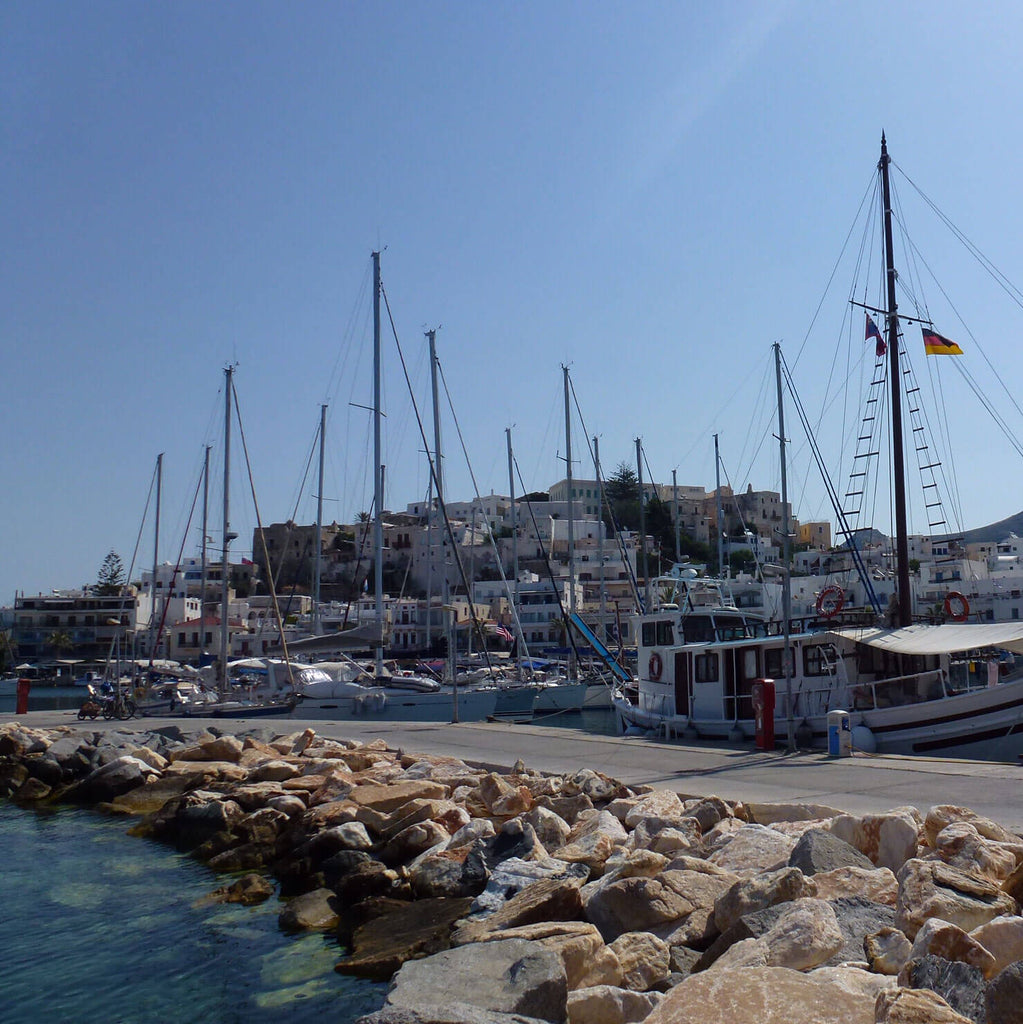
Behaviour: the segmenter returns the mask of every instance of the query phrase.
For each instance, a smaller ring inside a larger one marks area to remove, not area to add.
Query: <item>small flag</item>
[[[956,343],[927,328],[922,328],[922,332],[926,355],[962,355],[963,351]]]
[[[489,626],[491,632],[507,642],[511,643],[514,638],[512,633],[504,626],[500,624]]]
[[[886,344],[876,324],[868,313],[866,315],[866,324],[865,341],[875,339],[875,352],[877,358],[883,357],[886,353]]]

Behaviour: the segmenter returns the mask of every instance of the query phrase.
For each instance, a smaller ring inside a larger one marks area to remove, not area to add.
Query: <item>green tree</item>
[[[637,474],[624,462],[618,465],[611,477],[607,479],[604,486],[606,502],[604,517],[608,526],[614,528],[616,524],[621,528],[635,530],[639,525],[640,499],[640,489]]]
[[[58,659],[62,653],[65,653],[73,649],[73,641],[71,635],[65,630],[54,630],[46,639],[46,643],[54,652]]]
[[[111,549],[104,558],[99,571],[95,588],[96,594],[111,596],[119,594],[125,582],[125,575],[122,560],[115,550]]]

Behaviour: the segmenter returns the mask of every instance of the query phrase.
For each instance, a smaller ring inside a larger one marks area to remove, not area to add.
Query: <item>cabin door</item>
[[[689,716],[691,707],[691,675],[690,666],[691,654],[687,652],[677,652],[675,656],[674,671],[675,705],[675,714],[681,716]]]

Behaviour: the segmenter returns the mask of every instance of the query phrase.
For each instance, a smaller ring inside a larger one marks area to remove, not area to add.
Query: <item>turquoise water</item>
[[[338,975],[332,968],[343,952],[332,938],[321,935],[286,936],[276,927],[280,904],[275,897],[256,907],[197,904],[207,893],[230,880],[161,845],[125,835],[128,822],[74,809],[40,815],[2,803],[0,815],[0,1022],[89,1022],[109,1024],[225,1024],[329,1021],[345,1024],[382,1006],[387,986]]]

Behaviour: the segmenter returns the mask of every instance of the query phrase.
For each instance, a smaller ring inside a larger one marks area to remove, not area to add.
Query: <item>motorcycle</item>
[[[77,716],[79,720],[84,720],[87,718],[94,720],[104,711],[104,706],[102,698],[100,698],[93,686],[90,684],[87,688],[88,696],[79,709]]]

